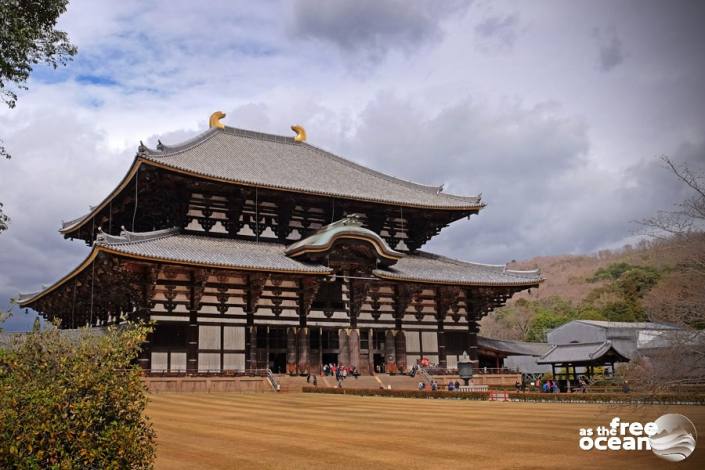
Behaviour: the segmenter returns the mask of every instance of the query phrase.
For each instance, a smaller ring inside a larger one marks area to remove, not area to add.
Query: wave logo
[[[669,461],[676,462],[681,461],[688,457],[695,450],[697,435],[696,428],[688,418],[679,414],[665,414],[657,419],[654,423],[657,427],[657,432],[649,437],[651,449],[659,457]]]

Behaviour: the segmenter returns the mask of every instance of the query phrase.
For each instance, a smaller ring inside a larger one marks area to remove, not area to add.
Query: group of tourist
[[[460,382],[456,380],[455,382],[449,381],[447,385],[447,391],[460,391]],[[436,391],[439,389],[439,385],[436,380],[432,380],[430,384],[430,391]],[[418,385],[418,391],[422,391],[426,390],[426,384],[421,380]]]
[[[337,388],[342,388],[343,381],[349,376],[353,376],[356,380],[360,374],[359,370],[355,367],[340,366],[334,363],[333,363],[323,365],[323,372],[325,376],[335,376],[337,383]]]

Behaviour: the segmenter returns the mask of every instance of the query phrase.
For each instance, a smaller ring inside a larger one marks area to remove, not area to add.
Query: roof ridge
[[[113,235],[103,232],[100,226],[94,243],[99,245],[106,246],[133,244],[141,243],[158,239],[165,238],[177,235],[181,232],[181,228],[175,227],[153,231],[141,232],[133,232],[125,230],[124,225],[121,229],[120,235]]]
[[[354,169],[375,177],[406,186],[410,188],[424,191],[433,194],[443,194],[444,197],[481,204],[481,195],[467,196],[445,193],[439,190],[442,186],[427,185],[396,177],[365,166],[335,154],[327,150],[317,147],[306,142],[297,142],[291,137],[226,126],[224,129],[212,128],[180,144],[172,146],[159,143],[162,150],[153,150],[141,145],[139,150],[152,157],[163,158],[177,155],[200,145],[219,133],[229,134],[246,138],[250,138],[297,146],[303,146],[324,156]]]
[[[175,145],[167,145],[158,140],[158,145],[156,150],[148,147],[141,143],[138,149],[138,155],[143,155],[145,154],[151,157],[167,157],[176,155],[196,147],[205,142],[217,134],[219,130],[218,128],[210,128],[205,131],[200,133],[193,137],[185,141]]]

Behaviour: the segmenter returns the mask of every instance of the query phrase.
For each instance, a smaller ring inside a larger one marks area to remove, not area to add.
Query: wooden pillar
[[[350,367],[359,369],[360,365],[360,348],[359,333],[359,329],[355,328],[350,328],[348,337],[349,359],[349,363]]]
[[[444,324],[447,313],[451,306],[457,303],[460,291],[457,287],[445,286],[435,287],[435,314],[437,321],[437,338],[439,365],[442,368],[447,368],[447,358],[446,341],[444,328]]]
[[[466,340],[466,348],[471,361],[473,362],[473,367],[478,368],[479,366],[479,355],[477,339],[477,335],[479,331],[479,327],[478,322],[480,318],[482,307],[482,300],[473,290],[468,289],[465,294],[465,298],[467,311],[468,333]]]
[[[245,297],[245,305],[244,310],[246,314],[245,346],[246,364],[246,368],[254,370],[258,368],[257,357],[257,328],[254,322],[254,316],[257,309],[257,304],[267,278],[264,274],[256,273],[248,276]],[[268,362],[264,367],[268,369]]]
[[[187,374],[194,374],[198,372],[198,350],[199,332],[197,320],[197,311],[190,310],[189,315],[189,323],[187,327],[187,348],[186,352],[187,356]]]
[[[341,366],[350,366],[350,358],[349,339],[348,330],[344,328],[340,328],[338,331],[339,343],[338,364]]]
[[[407,371],[406,341],[405,332],[400,328],[395,331],[394,341],[395,339],[395,349],[396,365],[398,370],[402,372]]]
[[[297,334],[298,342],[297,346],[298,352],[298,359],[297,368],[299,374],[307,374],[311,371],[310,358],[310,348],[309,327],[299,327]]]
[[[396,362],[395,337],[395,330],[386,330],[385,339],[385,358],[386,368],[388,373],[396,373],[398,368]]]
[[[286,327],[287,338],[286,367],[286,373],[291,374],[295,374],[297,371],[297,333],[295,327]]]

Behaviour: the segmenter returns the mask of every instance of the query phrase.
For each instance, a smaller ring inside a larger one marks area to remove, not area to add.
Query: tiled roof
[[[293,138],[226,127],[224,129],[212,128],[193,139],[177,146],[167,146],[160,144],[156,150],[141,147],[139,157],[163,166],[202,176],[240,184],[358,200],[424,208],[467,210],[477,210],[483,207],[480,196],[459,196],[442,193],[437,186],[425,186],[389,176],[362,166],[303,142],[296,142]]]
[[[622,362],[628,361],[627,358],[613,347],[611,342],[605,341],[606,342],[583,343],[574,343],[554,346],[537,361],[538,364],[547,364],[554,363],[559,364],[588,362],[597,361],[605,355],[611,354],[617,357],[617,361]]]
[[[645,329],[667,330],[680,329],[676,326],[662,323],[646,322],[627,322],[611,321],[589,320],[575,320],[578,322],[604,328],[622,328]]]
[[[510,355],[540,356],[546,353],[552,347],[546,343],[535,343],[519,341],[505,340],[495,339],[481,336],[477,336],[479,348],[489,349],[506,353]]]
[[[505,265],[491,265],[461,261],[425,252],[420,251],[413,255],[408,255],[402,258],[394,265],[384,270],[378,269],[374,271],[375,275],[382,278],[413,282],[424,282],[455,285],[486,286],[498,285],[505,286],[537,286],[542,280],[539,270],[523,271],[507,270]]]
[[[329,274],[331,269],[321,265],[303,263],[285,256],[285,245],[270,243],[263,243],[234,239],[179,234],[174,228],[145,234],[125,232],[119,237],[103,234],[96,240],[96,245],[105,248],[110,252],[162,261],[238,269],[265,271],[280,271],[304,274]]]
[[[21,295],[15,299],[23,308],[75,276],[88,266],[99,251],[157,262],[184,264],[226,269],[318,275],[326,275],[332,272],[329,268],[320,264],[301,262],[286,255],[286,246],[282,244],[250,241],[235,239],[181,234],[177,228],[145,233],[133,233],[125,231],[119,236],[99,233],[90,256],[78,267],[50,287],[34,294]],[[423,252],[411,255],[407,253],[392,267],[374,270],[373,274],[378,278],[411,282],[454,285],[491,286],[518,286],[529,287],[536,286],[542,280],[538,271],[510,271],[501,266],[488,265],[464,262]]]

